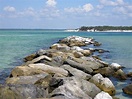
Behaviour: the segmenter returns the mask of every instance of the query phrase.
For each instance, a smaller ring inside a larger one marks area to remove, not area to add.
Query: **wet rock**
[[[42,63],[38,63],[36,64],[30,64],[27,66],[34,68],[34,69],[38,69],[42,70],[47,73],[52,74],[60,74],[66,76],[68,75],[68,72],[62,68],[57,67],[53,67]]]
[[[102,59],[98,56],[94,55],[92,57],[95,59],[101,60]]]
[[[108,93],[101,91],[103,92],[98,93],[95,97],[94,99],[113,99]]]
[[[115,77],[119,79],[120,80],[126,80],[127,78],[126,74],[124,73],[125,72],[120,69],[116,71],[113,75]]]
[[[132,95],[132,84],[131,84],[127,86],[122,89],[124,93],[131,95]]]
[[[98,52],[101,53],[108,52],[108,51],[101,49],[99,49]]]
[[[96,41],[95,40],[93,44],[94,46],[98,46],[102,45],[102,44]]]
[[[128,72],[130,73],[127,73],[127,77],[131,77],[132,79],[132,72]]]
[[[102,90],[110,94],[111,95],[115,95],[116,89],[115,91],[115,86],[113,84],[110,80],[110,79],[105,77],[105,79],[101,74],[97,73],[99,74],[94,75],[89,81],[93,83],[97,86]]]
[[[38,74],[40,75],[26,76],[22,76],[9,78],[6,79],[6,84],[33,84],[37,81],[42,78],[44,78],[49,74]]]
[[[79,78],[85,79],[88,80],[92,77],[91,75],[86,73],[82,71],[72,67],[69,65],[62,65],[64,66],[60,66],[70,72],[70,74]]]
[[[106,67],[102,68],[98,68],[100,69],[94,71],[95,75],[97,73],[99,73],[104,76],[112,76],[112,75],[115,71],[110,67]]]
[[[39,56],[35,53],[36,54],[32,54],[30,55],[25,57],[24,60],[25,62],[30,61]]]

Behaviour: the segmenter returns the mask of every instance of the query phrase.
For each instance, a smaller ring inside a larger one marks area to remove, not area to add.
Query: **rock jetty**
[[[126,75],[122,70],[120,65],[116,63],[109,64],[103,61],[97,56],[94,55],[94,52],[99,51],[96,49],[90,48],[87,46],[93,44],[93,46],[99,46],[102,44],[92,39],[94,38],[87,38],[76,36],[71,36],[66,38],[65,38],[50,46],[50,48],[45,50],[46,49],[40,49],[39,51],[24,58],[24,63],[20,66],[15,67],[11,72],[10,76],[6,79],[6,83],[4,85],[0,85],[0,99],[113,99],[112,97],[116,94],[116,90],[114,85],[110,79],[107,77],[111,76],[115,77],[121,80],[125,80],[127,76]],[[86,46],[88,47],[84,49],[82,46]],[[124,91],[126,90],[125,88]]]

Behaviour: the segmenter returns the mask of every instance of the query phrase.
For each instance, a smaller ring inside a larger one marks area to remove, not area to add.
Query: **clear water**
[[[110,51],[110,53],[107,53],[101,56],[106,61],[110,63],[115,62],[121,64],[121,65],[127,67],[124,69],[126,73],[132,71],[132,33],[118,33],[98,32],[97,33],[91,32],[92,33],[84,32],[65,32],[62,30],[0,30],[0,83],[3,83],[5,78],[9,75],[12,68],[21,64],[23,59],[25,56],[35,52],[40,49],[43,48],[47,48],[52,44],[65,37],[75,35],[86,37],[92,37],[104,44],[100,47]],[[122,99],[131,99],[132,97],[128,95],[123,94],[121,89],[126,85],[132,81],[130,80],[128,80],[124,82],[117,81],[116,79],[112,79],[117,89],[117,93],[116,96],[121,98]]]

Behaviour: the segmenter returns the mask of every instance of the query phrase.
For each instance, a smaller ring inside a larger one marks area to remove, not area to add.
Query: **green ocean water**
[[[121,64],[121,65],[127,67],[123,70],[126,72],[132,72],[132,33],[118,32],[111,32],[113,33],[105,32],[90,32],[92,33],[84,32],[66,32],[63,30],[42,30],[36,29],[28,30],[21,29],[17,30],[0,30],[0,83],[3,83],[5,78],[9,75],[12,68],[21,64],[23,60],[23,57],[32,53],[33,53],[42,48],[47,49],[51,44],[55,43],[60,39],[64,38],[65,37],[74,35],[86,37],[92,37],[96,40],[102,43],[102,46],[99,47],[110,51],[110,53],[106,53],[100,56],[104,59],[102,60],[104,60],[110,63],[115,62]],[[130,80],[128,80],[124,82],[117,81],[116,79],[113,79],[115,85],[118,90],[116,96],[121,98],[122,99],[131,99],[131,96],[126,95],[122,93],[121,89],[126,85],[132,81]]]

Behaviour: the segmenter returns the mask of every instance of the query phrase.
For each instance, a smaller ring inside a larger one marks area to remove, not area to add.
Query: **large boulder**
[[[79,63],[71,59],[69,59],[67,58],[65,62],[67,64],[68,64],[74,68],[76,68],[83,71],[84,72],[91,74],[93,71],[89,66],[89,65]]]
[[[119,69],[123,67],[117,63],[112,63],[110,66],[114,69],[118,70]]]
[[[89,81],[93,83],[97,86],[102,90],[110,94],[111,95],[115,95],[116,89],[115,91],[115,86],[113,84],[110,80],[110,79],[106,77],[105,79],[100,73],[97,74],[95,74]]]
[[[53,60],[49,57],[45,55],[41,55],[43,56],[40,56],[36,58],[32,59],[34,60],[28,61],[24,64],[23,65],[33,64],[34,63],[38,63],[42,61],[43,60],[51,61]]]
[[[98,93],[95,97],[94,99],[113,99],[108,93],[101,91],[103,92]]]
[[[84,46],[88,44],[92,44],[91,43],[93,39],[91,38],[87,38],[76,36],[70,36],[68,37],[63,39],[59,41],[59,43],[63,43],[69,46]]]
[[[69,48],[66,44],[61,44],[58,43],[54,44],[49,48],[58,50],[63,51],[69,51],[70,50],[70,46]]]
[[[32,68],[27,66],[17,66],[19,67],[15,67],[11,72],[10,77],[14,77],[23,76],[29,76],[38,74],[45,73],[45,72],[39,69]]]
[[[132,95],[132,84],[131,84],[127,86],[122,89],[124,93],[131,95]]]
[[[70,72],[70,74],[79,78],[85,79],[88,80],[92,77],[91,75],[86,73],[82,71],[72,67],[69,65],[64,65],[60,67],[63,68]]]
[[[31,85],[10,85],[0,86],[0,99],[27,99],[42,98],[46,98],[47,94],[44,88],[37,86],[33,85],[29,84]]]
[[[58,74],[63,76],[67,76],[68,75],[68,71],[67,71],[62,68],[50,66],[42,63],[39,63],[35,64],[29,64],[28,66],[34,69],[39,69],[47,73],[52,74]]]
[[[97,73],[99,73],[104,76],[112,76],[112,75],[115,71],[110,67],[106,67],[102,68],[98,68],[100,69],[94,71],[95,75]]]
[[[92,70],[96,70],[102,67],[104,67],[104,64],[101,63],[92,58],[86,57],[76,58],[71,56],[67,58],[66,62],[70,64],[71,66],[70,62],[74,63],[79,65],[80,63],[81,67],[87,68],[91,68]]]
[[[16,92],[12,90],[11,90],[9,86],[0,86],[0,99],[23,99],[23,97]]]
[[[40,75],[26,76],[22,76],[9,78],[6,79],[6,84],[33,84],[37,81],[42,78],[44,78],[49,74],[38,74]]]
[[[59,87],[52,91],[51,96],[58,95],[62,95],[70,97],[72,99],[91,99],[97,95],[101,90],[95,85],[94,84],[82,79],[76,77],[72,77],[68,78],[69,77],[63,79],[63,85],[59,86]]]

